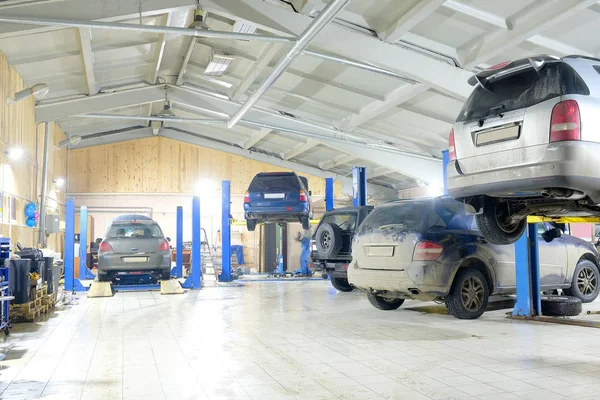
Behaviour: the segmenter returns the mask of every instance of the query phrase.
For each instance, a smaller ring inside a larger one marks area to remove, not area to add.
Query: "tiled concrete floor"
[[[250,283],[243,287],[209,287],[183,295],[161,296],[157,293],[120,293],[109,299],[89,299],[81,297],[78,304],[58,311],[46,322],[18,326],[2,346],[7,355],[0,372],[1,399],[212,399],[543,399],[600,398],[600,333],[597,329],[514,321],[504,318],[505,310],[489,312],[477,321],[461,321],[437,312],[444,307],[408,301],[399,311],[386,312],[373,309],[361,292],[339,293],[324,281]]]

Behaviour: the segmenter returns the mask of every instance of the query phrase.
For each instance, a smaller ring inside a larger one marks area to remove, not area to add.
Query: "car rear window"
[[[484,87],[477,85],[469,98],[464,105],[456,121],[462,122],[475,120],[498,114],[532,106],[555,97],[568,94],[576,94],[589,95],[589,88],[573,68],[564,62],[547,63],[538,73],[532,68],[505,76],[498,79],[487,82]]]
[[[415,232],[422,232],[429,218],[430,202],[411,201],[409,202],[401,202],[384,205],[375,208],[363,222],[360,226],[359,230],[359,234],[363,234],[368,233],[377,229],[400,229]]]
[[[252,181],[249,188],[249,191],[257,192],[271,190],[280,190],[284,191],[291,190],[300,190],[300,183],[296,175],[286,174],[284,175],[257,175]]]
[[[458,230],[467,230],[471,229],[473,217],[465,213],[463,204],[457,201],[446,199],[436,199],[434,204],[433,211],[430,216],[428,229],[431,230],[443,229]]]
[[[332,223],[337,225],[344,231],[352,231],[356,228],[357,214],[355,213],[350,213],[346,214],[328,214],[324,215],[322,219],[322,223]]]
[[[111,225],[107,233],[107,238],[160,238],[164,236],[160,228],[157,224],[139,223],[131,222],[133,223],[120,223]]]

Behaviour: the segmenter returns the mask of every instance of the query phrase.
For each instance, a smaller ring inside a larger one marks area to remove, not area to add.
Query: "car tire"
[[[257,223],[257,220],[253,219],[247,219],[246,222],[247,227],[248,231],[255,231]]]
[[[331,279],[331,283],[333,287],[337,290],[341,292],[349,292],[354,290],[354,287],[348,282],[347,278],[333,277],[332,275]]]
[[[167,270],[163,270],[161,274],[161,280],[170,280],[171,278],[171,270],[169,269]]]
[[[449,293],[446,297],[445,301],[449,314],[459,319],[477,319],[485,312],[489,298],[489,290],[487,280],[481,271],[473,268],[459,269]]]
[[[112,275],[108,273],[104,273],[98,272],[98,281],[101,282],[107,282],[112,281]]]
[[[595,264],[591,260],[583,259],[578,262],[573,274],[571,287],[563,290],[564,294],[568,296],[573,296],[579,298],[584,303],[592,302],[597,298],[600,293],[600,272]]]
[[[397,309],[404,303],[405,299],[388,299],[383,297],[376,294],[371,291],[367,291],[367,296],[370,303],[376,308],[382,310],[393,310]]]
[[[541,310],[543,315],[550,316],[578,316],[582,311],[582,302],[580,298],[569,296],[541,296]]]
[[[485,201],[482,214],[476,215],[476,221],[479,229],[484,238],[490,243],[500,245],[513,244],[519,239],[526,229],[527,223],[526,217],[516,224],[509,226],[503,223],[503,210],[505,203],[496,198],[488,197]]]
[[[305,231],[306,230],[310,229],[310,218],[308,217],[303,217],[302,219],[301,217],[301,221],[302,227]]]
[[[322,223],[319,227],[315,235],[315,242],[318,254],[324,259],[332,258],[338,255],[342,247],[342,232],[338,225],[331,223]]]

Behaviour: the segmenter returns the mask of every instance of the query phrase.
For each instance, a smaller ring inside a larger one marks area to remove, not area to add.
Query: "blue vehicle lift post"
[[[331,211],[334,207],[334,179],[332,178],[326,178],[325,183],[326,184],[325,191],[325,195],[326,211]]]
[[[202,270],[201,272],[202,265],[201,262],[201,225],[200,202],[200,196],[194,196],[192,200],[192,239],[191,270],[191,274],[182,285],[183,288],[190,289],[201,289]]]
[[[181,278],[183,275],[183,207],[178,205],[176,215],[176,263],[175,267],[172,272],[172,275],[176,278]]]
[[[219,281],[224,282],[229,282],[232,280],[231,273],[231,232],[230,217],[231,213],[230,192],[230,181],[226,180],[222,182],[222,225],[221,229],[222,243],[222,269],[219,277]]]
[[[353,167],[353,206],[367,206],[367,184],[366,167]]]
[[[442,164],[443,172],[442,170],[443,182],[443,193],[446,197],[448,195],[447,176],[447,167],[449,163],[450,159],[449,158],[449,151],[447,150],[442,150]]]

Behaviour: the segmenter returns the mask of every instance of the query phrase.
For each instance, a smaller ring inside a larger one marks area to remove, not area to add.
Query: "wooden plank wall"
[[[13,244],[19,241],[25,246],[36,246],[38,242],[38,230],[26,227],[24,209],[26,204],[32,201],[39,204],[41,189],[44,131],[44,124],[36,125],[35,121],[34,98],[31,97],[9,106],[5,100],[24,88],[23,81],[15,69],[9,66],[6,57],[0,53],[0,164],[1,171],[0,189],[3,193],[2,200],[3,213],[0,222],[0,235],[10,237]],[[64,205],[65,197],[64,190],[56,191],[52,181],[58,177],[66,177],[66,149],[57,150],[54,146],[65,137],[59,126],[53,123],[51,131],[52,144],[49,155],[49,174],[48,213],[59,213],[64,221]],[[64,240],[63,235],[50,235],[48,242],[48,246],[62,252]],[[17,147],[24,149],[24,157],[17,161],[9,160],[5,154],[6,150]],[[15,220],[11,220],[11,202],[14,207]]]
[[[230,180],[232,194],[244,194],[252,178],[259,172],[288,171],[279,167],[223,152],[189,144],[162,137],[153,137],[124,142],[73,150],[70,151],[69,193],[194,193],[196,183],[203,180],[210,180],[218,184],[223,180]],[[325,179],[304,174],[308,178],[310,189],[314,195],[325,195]],[[341,191],[341,184],[336,181],[335,190],[338,196]]]

